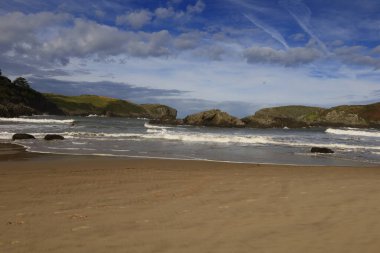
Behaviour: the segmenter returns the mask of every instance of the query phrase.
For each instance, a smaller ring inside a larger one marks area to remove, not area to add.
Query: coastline
[[[380,167],[287,166],[283,165],[240,164],[199,161],[191,161],[57,155],[31,154],[18,147],[19,153],[5,159],[0,159],[0,251],[11,252],[120,252],[208,252],[377,252],[380,245],[377,239],[380,229],[378,217],[380,192]]]

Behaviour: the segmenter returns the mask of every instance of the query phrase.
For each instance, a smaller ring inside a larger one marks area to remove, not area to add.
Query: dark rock
[[[177,119],[153,119],[149,121],[149,124],[158,125],[165,125],[174,126],[181,125],[183,124],[183,120]]]
[[[35,137],[33,135],[21,133],[16,133],[18,134],[14,134],[12,137],[12,140],[18,140],[31,139],[35,139]]]
[[[241,120],[222,111],[216,109],[193,114],[188,116],[183,120],[184,124],[190,125],[201,126],[225,127],[244,127],[245,123],[241,121]]]
[[[148,117],[152,119],[172,120],[175,120],[177,116],[177,110],[168,106],[159,104],[142,104],[141,106],[146,110],[147,110],[149,114]]]
[[[64,137],[60,135],[54,134],[49,134],[45,136],[44,139],[48,141],[53,140],[64,140]]]
[[[334,153],[334,151],[328,148],[320,147],[312,147],[311,149],[311,153]]]

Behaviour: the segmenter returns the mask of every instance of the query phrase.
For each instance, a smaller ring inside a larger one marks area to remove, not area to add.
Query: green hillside
[[[374,103],[376,104],[362,105],[345,105],[334,107],[327,109],[317,107],[297,106],[288,106],[267,108],[257,111],[254,115],[243,118],[243,121],[250,127],[266,128],[281,127],[316,127],[320,126],[329,127],[380,127],[380,103]]]
[[[104,115],[108,116],[127,117],[150,117],[149,112],[139,105],[123,100],[116,99],[105,97],[93,95],[70,96],[66,96],[54,94],[44,94],[47,99],[58,106],[66,115],[79,116],[86,116],[90,114]]]
[[[22,78],[18,78],[13,82],[6,77],[0,75],[0,117],[16,117],[25,115],[42,114],[80,116],[86,116],[92,114],[109,116],[114,117],[141,117],[153,119],[175,119],[177,115],[177,111],[173,108],[164,105],[156,104],[148,104],[140,105],[123,100],[93,95],[68,96],[53,94],[43,94],[31,89],[26,79]]]

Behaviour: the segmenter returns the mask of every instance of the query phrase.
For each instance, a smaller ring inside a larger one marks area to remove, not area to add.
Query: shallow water
[[[231,129],[183,126],[173,127],[156,126],[148,124],[146,119],[105,118],[99,117],[61,117],[36,116],[11,119],[0,118],[0,141],[10,143],[13,133],[31,133],[38,139],[19,141],[15,142],[27,147],[29,151],[48,153],[73,154],[84,154],[135,157],[150,157],[180,159],[211,160],[237,162],[309,165],[368,165],[380,163],[380,131],[373,129],[333,128],[295,129]],[[314,146],[328,147],[334,150],[336,154],[310,154],[310,148]],[[66,139],[62,141],[54,141],[48,142],[43,140],[44,134],[54,133],[63,135]]]

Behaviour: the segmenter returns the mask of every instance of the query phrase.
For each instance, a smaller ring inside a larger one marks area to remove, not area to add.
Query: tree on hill
[[[13,82],[14,85],[19,87],[30,88],[30,86],[28,82],[25,78],[21,77],[17,77],[19,78],[16,78]]]
[[[0,76],[2,76],[2,72],[0,68]]]

